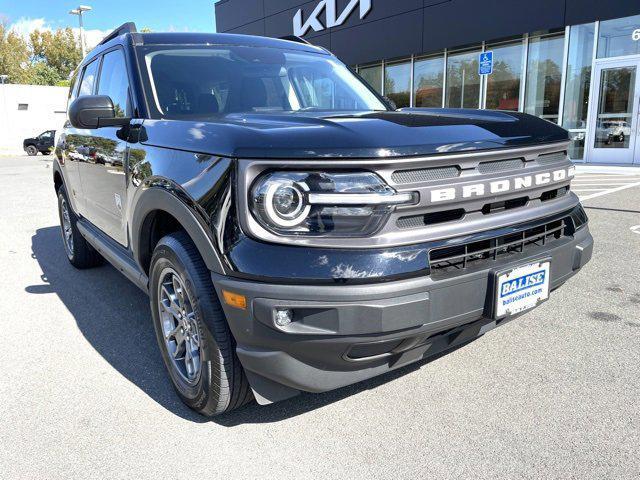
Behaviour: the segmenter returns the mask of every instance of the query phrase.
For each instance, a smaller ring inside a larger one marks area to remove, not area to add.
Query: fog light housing
[[[293,320],[293,314],[292,310],[288,309],[277,309],[275,312],[275,324],[281,327],[291,324]]]

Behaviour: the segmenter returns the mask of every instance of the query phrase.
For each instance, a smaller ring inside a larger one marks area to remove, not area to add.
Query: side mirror
[[[120,126],[129,125],[131,118],[126,118],[116,117],[115,109],[113,102],[109,96],[99,95],[81,96],[73,101],[69,107],[69,121],[74,128],[83,129],[95,129],[108,126]]]

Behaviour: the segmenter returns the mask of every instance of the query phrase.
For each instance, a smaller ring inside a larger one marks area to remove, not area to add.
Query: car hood
[[[421,155],[524,146],[568,140],[568,133],[557,125],[530,115],[508,112],[443,109],[404,109],[394,112],[333,113],[329,115],[317,113],[247,114],[228,114],[190,120],[145,120],[143,124],[143,144],[238,158],[366,158]]]

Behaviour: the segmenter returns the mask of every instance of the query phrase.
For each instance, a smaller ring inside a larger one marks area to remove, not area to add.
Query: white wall
[[[5,84],[0,86],[0,154],[17,154],[24,153],[22,147],[23,139],[36,136],[46,130],[60,130],[66,119],[66,107],[68,91],[68,87],[59,87]],[[18,104],[28,104],[27,110],[18,110]]]

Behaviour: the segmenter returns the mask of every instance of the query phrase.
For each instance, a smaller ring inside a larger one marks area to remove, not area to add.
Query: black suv
[[[23,150],[30,156],[35,156],[39,152],[45,155],[49,154],[54,148],[55,130],[48,130],[33,138],[28,138],[23,140]]]
[[[569,186],[575,170],[567,156],[568,132],[545,120],[514,112],[393,108],[329,52],[298,39],[282,40],[239,35],[139,33],[128,23],[110,35],[82,61],[70,90],[69,121],[59,143],[54,173],[65,251],[71,263],[80,269],[95,266],[104,258],[148,294],[158,343],[175,389],[186,404],[205,415],[222,414],[255,398],[261,404],[287,399],[301,392],[323,392],[363,380],[460,346],[543,302],[590,259],[593,244],[584,210]]]

